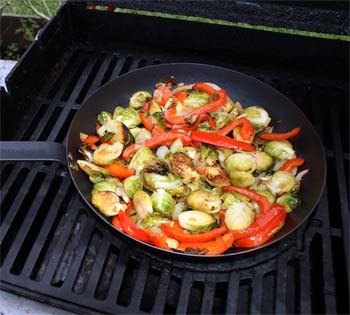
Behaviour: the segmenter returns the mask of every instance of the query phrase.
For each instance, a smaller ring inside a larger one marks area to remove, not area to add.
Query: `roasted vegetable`
[[[134,194],[138,191],[141,191],[143,188],[143,184],[141,179],[140,176],[136,175],[128,177],[124,180],[123,184],[125,192],[129,198],[133,198]]]
[[[102,144],[94,151],[93,156],[93,160],[95,164],[104,166],[110,164],[117,159],[120,155],[123,149],[123,145],[119,142],[116,142],[112,144]]]
[[[105,124],[112,119],[112,115],[110,113],[103,111],[98,114],[97,119],[98,122],[101,126]]]
[[[277,171],[277,172],[273,174],[272,178],[266,184],[266,185],[273,195],[280,195],[295,190],[298,186],[298,182],[295,177],[291,174],[287,172],[283,171]]]
[[[150,229],[154,227],[160,227],[162,223],[168,222],[167,221],[166,217],[165,219],[161,214],[154,212],[156,213],[149,214],[142,222],[142,226],[143,226],[148,229]]]
[[[153,213],[152,201],[151,198],[146,192],[142,191],[138,191],[134,194],[133,199],[133,204],[136,212],[139,218],[142,219],[146,218],[149,214]]]
[[[200,91],[190,90],[188,91],[187,92],[187,96],[184,102],[184,104],[186,107],[193,108],[197,108],[208,103],[209,101],[209,95],[206,93]]]
[[[211,146],[207,145],[201,144],[200,149],[200,160],[204,162],[208,165],[212,166],[213,165],[217,162],[218,158],[218,154],[215,148]]]
[[[130,168],[131,168],[135,169],[137,175],[138,174],[139,174],[145,166],[150,164],[155,163],[158,161],[156,157],[151,150],[147,147],[141,147],[135,154],[131,160],[129,164]]]
[[[217,187],[227,186],[230,185],[230,179],[225,170],[218,166],[206,166],[208,167],[203,167],[200,172],[200,173],[203,177],[210,185]]]
[[[199,174],[195,171],[192,159],[185,154],[180,152],[176,152],[176,153],[171,155],[168,159],[171,172],[181,177],[185,183],[193,182],[199,178]]]
[[[245,117],[249,120],[256,129],[263,128],[268,126],[271,120],[269,116],[268,112],[261,107],[256,106],[252,106],[244,109],[243,113]]]
[[[134,128],[141,124],[141,120],[138,113],[135,109],[131,107],[125,108],[120,107],[116,107],[113,116],[113,120],[116,120],[122,122],[126,127],[130,128]]]
[[[127,145],[133,142],[134,140],[132,135],[129,130],[124,124],[117,120],[109,120],[97,130],[98,135],[105,141],[109,140],[113,142],[119,142],[125,145]]]
[[[195,210],[191,210],[189,211],[185,211],[179,214],[178,217],[179,223],[181,227],[192,232],[201,232],[210,230],[215,224],[216,221],[213,216],[204,212]]]
[[[273,160],[271,156],[264,152],[259,151],[257,152],[252,153],[252,154],[255,159],[256,165],[256,169],[260,171],[264,171],[270,169],[273,165]]]
[[[246,203],[240,202],[232,202],[230,206],[228,208],[225,214],[225,223],[229,230],[233,231],[234,230],[239,230],[244,229],[248,227],[253,223],[255,214],[252,208],[248,207]]]
[[[248,153],[235,153],[231,155],[225,160],[225,167],[229,174],[236,171],[252,172],[256,169],[257,165],[256,166],[256,161],[252,155]]]
[[[197,191],[192,192],[187,196],[186,200],[188,207],[193,209],[196,210],[203,211],[212,214],[217,213],[221,210],[222,204],[222,202],[220,198],[207,191],[199,190]]]
[[[273,194],[270,191],[266,190],[262,190],[264,191],[259,190],[258,193],[261,195],[266,197],[268,201],[272,204],[275,202],[275,198]]]
[[[295,157],[295,151],[294,151],[291,143],[287,140],[284,140],[280,141],[271,141],[267,143],[264,149],[264,152],[275,158],[281,159],[284,160],[291,159]]]
[[[175,201],[169,193],[162,189],[158,189],[158,190],[154,192],[151,196],[154,211],[160,212],[162,214],[167,217],[171,217],[175,209]]]
[[[94,176],[107,175],[109,174],[107,170],[90,162],[83,160],[78,160],[77,162],[79,166],[85,173],[91,177]]]
[[[93,187],[93,189],[95,192],[100,191],[109,191],[116,192],[117,186],[117,185],[111,182],[107,181],[103,181],[96,183]]]
[[[247,172],[239,171],[229,172],[230,178],[230,180],[232,184],[233,185],[241,187],[248,187],[252,185],[255,181],[255,179],[251,172]]]
[[[93,205],[105,215],[109,217],[110,216],[116,215],[120,212],[118,211],[123,211],[126,209],[126,205],[122,203],[121,202],[117,194],[111,191],[97,191],[93,190],[92,192],[91,201]]]
[[[142,142],[151,138],[152,136],[151,132],[143,128],[135,127],[137,128],[134,128],[130,129],[130,133],[131,133],[136,143],[138,143]]]
[[[276,202],[277,203],[284,206],[285,209],[287,213],[289,213],[296,209],[300,204],[301,202],[299,195],[294,193],[286,193],[278,198]]]
[[[138,91],[132,95],[129,101],[129,106],[137,109],[143,107],[145,103],[151,99],[152,97],[152,96],[149,92],[145,91]]]

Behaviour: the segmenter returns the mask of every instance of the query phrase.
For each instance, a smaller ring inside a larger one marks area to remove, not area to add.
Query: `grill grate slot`
[[[276,271],[272,271],[264,275],[263,280],[263,287],[262,302],[261,313],[264,314],[271,314],[275,313],[274,307],[275,303],[276,285]],[[257,299],[253,291],[254,296],[253,300]]]
[[[41,141],[46,140],[52,130],[52,129],[57,121],[57,119],[62,111],[62,108],[60,107],[56,107],[53,112],[40,135],[38,140]]]
[[[147,278],[146,284],[142,297],[140,307],[141,310],[146,312],[150,312],[154,303],[158,287],[159,287],[160,277],[161,276],[159,271],[153,268],[151,268]]]
[[[165,314],[175,314],[176,312],[176,307],[178,304],[179,295],[181,286],[181,280],[175,276],[171,276],[170,279],[168,289],[167,291],[165,304],[164,311]]]
[[[228,296],[228,282],[220,282],[216,283],[214,299],[213,304],[212,313],[215,314],[223,314],[225,313],[226,305],[226,300],[230,298],[232,298]]]
[[[300,298],[300,274],[299,263],[297,259],[292,259],[294,260],[289,261],[287,265],[287,290],[286,295],[287,293],[286,302],[286,312],[289,314],[300,314],[300,308],[299,304]]]
[[[240,281],[239,290],[238,302],[237,307],[237,314],[249,314],[250,312],[250,306],[252,295],[251,279],[244,279]]]
[[[117,63],[119,58],[118,55],[113,55],[113,56],[107,69],[104,75],[100,85],[102,85],[109,81],[109,77],[110,78],[115,67]]]
[[[0,189],[4,185],[11,174],[12,171],[14,167],[14,164],[8,163],[6,163],[3,167],[1,171],[0,180]]]
[[[202,282],[194,281],[192,285],[190,292],[187,309],[187,314],[199,314],[201,310],[201,306],[203,295],[204,289],[204,285]],[[194,304],[193,301],[197,301]]]

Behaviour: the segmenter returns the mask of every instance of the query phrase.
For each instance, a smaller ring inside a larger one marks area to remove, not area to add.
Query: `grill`
[[[271,85],[293,100],[306,114],[321,136],[326,149],[328,170],[327,186],[314,215],[296,232],[272,246],[219,263],[194,263],[190,261],[171,260],[132,248],[119,240],[88,209],[78,195],[66,170],[60,164],[49,162],[9,162],[1,164],[1,288],[22,295],[83,314],[102,313],[254,313],[349,313],[348,263],[349,237],[348,215],[349,133],[348,127],[349,101],[347,62],[348,43],[323,39],[308,38],[221,25],[215,25],[122,13],[91,10],[85,5],[73,2],[65,5],[40,35],[8,77],[8,94],[1,90],[2,108],[2,140],[46,140],[64,142],[71,121],[85,99],[100,86],[126,72],[149,65],[170,62],[198,62],[220,65],[249,74]],[[175,46],[173,38],[177,34],[184,36],[182,47]]]

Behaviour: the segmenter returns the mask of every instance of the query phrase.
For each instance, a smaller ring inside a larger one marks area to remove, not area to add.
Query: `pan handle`
[[[59,162],[67,167],[66,151],[64,145],[60,143],[55,142],[39,141],[0,141],[0,161],[52,161]]]

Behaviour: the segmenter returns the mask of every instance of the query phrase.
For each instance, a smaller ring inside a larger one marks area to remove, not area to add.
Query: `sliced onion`
[[[185,210],[186,208],[186,206],[184,202],[180,202],[176,203],[174,211],[172,215],[173,220],[174,219],[177,219],[179,214]]]
[[[213,83],[207,82],[205,82],[205,84],[211,87],[216,90],[220,90],[221,88],[217,85]]]
[[[309,171],[309,169],[306,169],[300,172],[296,175],[296,179],[299,183],[301,181],[303,176],[307,174]]]
[[[167,146],[163,145],[164,146],[161,146],[157,149],[156,154],[157,157],[162,160],[165,160],[165,158],[169,151],[169,148]]]

